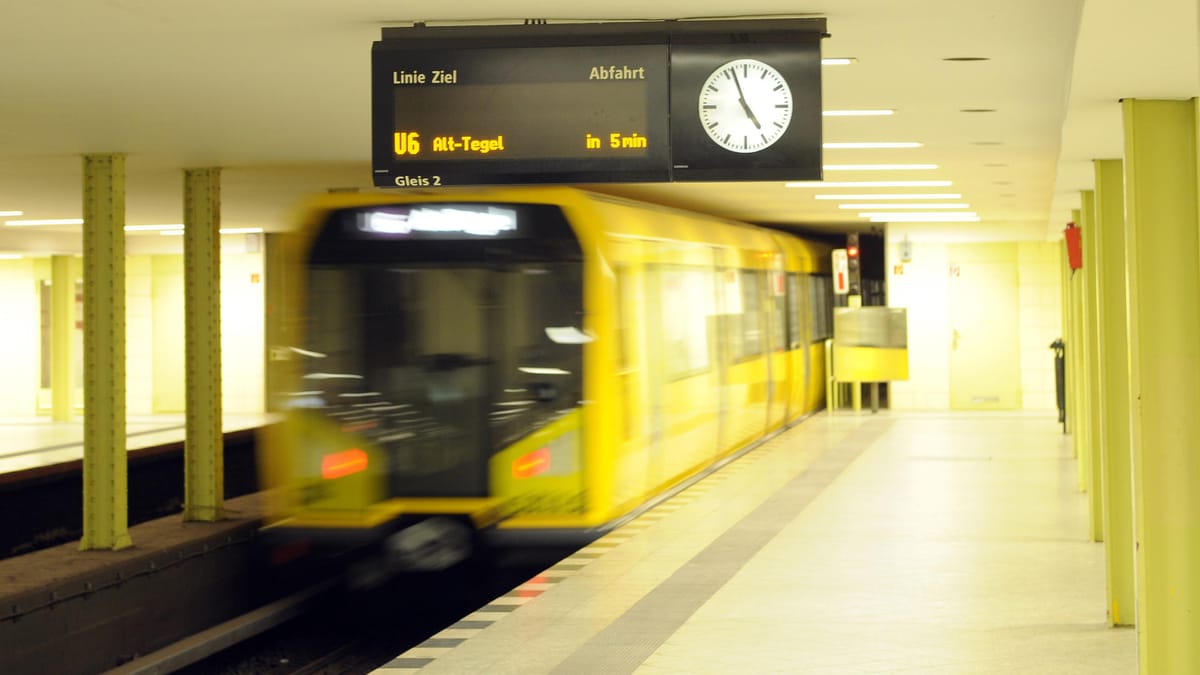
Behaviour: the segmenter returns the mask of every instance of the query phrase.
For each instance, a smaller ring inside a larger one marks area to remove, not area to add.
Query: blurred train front
[[[286,361],[274,395],[286,418],[264,436],[263,468],[271,491],[272,522],[263,532],[277,562],[297,557],[365,556],[390,570],[441,569],[470,556],[484,533],[520,506],[506,483],[524,482],[530,499],[549,500],[531,508],[568,513],[581,511],[579,433],[583,387],[583,347],[589,338],[583,319],[582,249],[558,207],[538,204],[420,203],[378,204],[347,198],[341,207],[319,207],[288,253],[288,291],[274,355]]]

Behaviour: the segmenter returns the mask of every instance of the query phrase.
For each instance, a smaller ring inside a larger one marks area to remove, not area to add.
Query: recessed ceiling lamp
[[[824,116],[835,117],[854,117],[877,116],[889,116],[894,115],[895,110],[889,109],[865,109],[863,110],[827,110],[822,113]]]
[[[830,57],[830,58],[821,58],[821,64],[825,66],[846,65],[851,65],[857,63],[857,58],[853,57]]]
[[[844,209],[965,209],[971,205],[964,203],[899,203],[895,204],[889,203],[850,203],[848,204],[840,204],[837,208]]]
[[[24,215],[23,211],[15,210],[10,211],[0,211],[0,217],[18,217]]]
[[[945,193],[939,193],[919,194],[910,193],[906,194],[849,194],[839,195],[835,194],[823,195],[814,195],[813,198],[817,200],[835,200],[840,201],[863,200],[896,200],[919,199],[961,199],[961,194]]]
[[[18,260],[23,258],[24,256],[20,254],[12,253],[0,253],[0,260]]]
[[[74,218],[70,219],[44,219],[22,220],[16,220],[6,221],[6,225],[15,227],[36,226],[63,225],[80,225],[84,222],[82,218]]]
[[[822,166],[824,170],[839,171],[872,171],[903,170],[930,170],[937,169],[939,165],[933,164],[831,164]]]
[[[953,184],[950,180],[918,180],[908,181],[898,180],[896,181],[812,181],[790,182],[785,183],[785,188],[838,188],[842,187],[851,188],[869,187],[873,188],[886,187],[947,187]]]
[[[824,149],[889,149],[912,148],[922,147],[922,143],[916,142],[830,142],[822,144]]]

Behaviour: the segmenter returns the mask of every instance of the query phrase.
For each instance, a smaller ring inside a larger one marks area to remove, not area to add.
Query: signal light
[[[512,467],[513,477],[519,479],[531,478],[549,470],[551,462],[550,450],[547,446],[526,454],[514,460]]]
[[[857,258],[859,255],[859,248],[853,245],[847,246],[847,256],[850,258]]]
[[[368,467],[368,454],[357,447],[343,451],[322,456],[321,469],[322,478],[326,480],[332,480],[363,471]]]

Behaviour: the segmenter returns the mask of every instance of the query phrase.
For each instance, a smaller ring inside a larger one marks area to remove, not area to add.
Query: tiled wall
[[[949,355],[950,351],[949,280],[949,244],[911,241],[912,261],[903,263],[900,258],[901,232],[888,232],[886,268],[889,306],[908,308],[909,381],[890,384],[890,404],[893,409],[924,410],[949,410]],[[1019,312],[1022,398],[1023,409],[1052,412],[1056,409],[1054,382],[1053,353],[1048,346],[1061,332],[1059,246],[1052,242],[1019,242],[1018,249]]]
[[[126,412],[130,415],[183,412],[185,399],[182,256],[177,255],[133,255],[126,257]],[[224,411],[230,413],[259,413],[264,409],[264,277],[262,253],[240,250],[241,238],[222,247],[222,374]],[[0,261],[0,352],[3,356],[4,376],[0,378],[0,418],[38,415],[41,358],[39,296],[39,280],[49,277],[49,258],[27,258]],[[42,396],[44,406],[48,406],[48,397]]]

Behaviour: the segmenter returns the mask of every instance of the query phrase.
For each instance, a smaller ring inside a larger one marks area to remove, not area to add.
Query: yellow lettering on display
[[[397,131],[394,135],[394,152],[397,156],[412,155],[414,156],[420,153],[421,145],[419,138],[419,133],[408,131]]]

